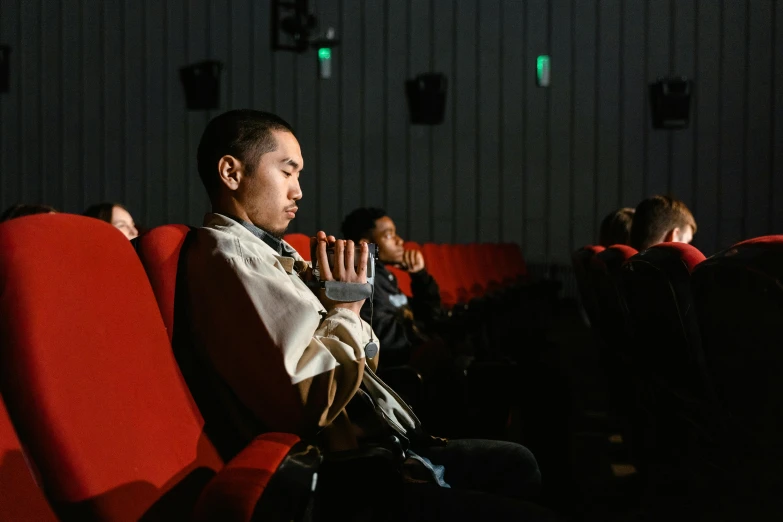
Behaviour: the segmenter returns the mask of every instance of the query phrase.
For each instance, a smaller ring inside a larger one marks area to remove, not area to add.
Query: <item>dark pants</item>
[[[541,475],[534,457],[528,449],[518,444],[509,442],[473,439],[459,439],[449,441],[448,445],[416,450],[419,454],[428,458],[431,462],[445,467],[445,480],[452,488],[442,488],[433,484],[406,484],[404,492],[405,520],[487,520],[544,521],[557,520],[554,514],[527,501],[536,497],[540,488]]]

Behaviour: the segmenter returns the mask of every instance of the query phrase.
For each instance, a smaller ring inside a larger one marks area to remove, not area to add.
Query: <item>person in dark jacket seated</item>
[[[363,240],[376,244],[378,249],[378,262],[376,266],[375,288],[372,302],[366,301],[361,310],[361,318],[371,324],[383,348],[383,356],[379,362],[381,367],[398,366],[409,362],[413,349],[419,345],[433,340],[432,327],[442,313],[439,289],[434,279],[427,271],[422,253],[417,250],[404,250],[404,240],[397,234],[395,223],[384,210],[377,208],[357,208],[345,218],[342,227],[344,237],[357,242]],[[385,266],[389,265],[403,269],[410,274],[413,297],[409,298],[401,291],[396,278]]]

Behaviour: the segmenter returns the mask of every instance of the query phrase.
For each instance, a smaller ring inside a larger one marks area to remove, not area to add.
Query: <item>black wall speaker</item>
[[[433,125],[442,123],[444,119],[447,93],[447,79],[444,74],[437,73],[421,74],[414,79],[406,81],[406,91],[411,120],[412,124],[420,124]]]
[[[4,93],[9,92],[10,78],[10,56],[11,48],[6,45],[0,45],[0,92]]]
[[[685,78],[663,78],[650,85],[651,107],[651,112],[654,128],[663,129],[680,129],[687,128],[689,124],[690,105],[692,88],[692,82]]]
[[[185,91],[187,108],[191,110],[210,110],[219,108],[220,92],[220,76],[223,66],[222,62],[214,61],[205,61],[180,68],[180,78],[183,84]]]

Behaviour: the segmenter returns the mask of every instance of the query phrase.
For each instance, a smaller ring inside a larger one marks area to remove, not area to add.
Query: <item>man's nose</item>
[[[297,179],[294,183],[289,195],[292,200],[296,201],[301,200],[303,196],[300,184],[298,180]]]

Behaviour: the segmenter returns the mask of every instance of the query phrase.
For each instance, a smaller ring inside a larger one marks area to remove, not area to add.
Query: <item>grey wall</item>
[[[11,45],[12,92],[0,95],[0,203],[4,207],[16,201],[44,201],[67,211],[80,211],[88,204],[106,199],[125,202],[139,221],[151,226],[171,221],[197,223],[208,206],[195,170],[195,150],[202,128],[214,113],[186,112],[177,68],[209,57],[225,62],[221,108],[252,107],[274,110],[297,126],[306,164],[302,179],[305,196],[294,229],[337,231],[342,215],[357,205],[385,205],[406,237],[421,241],[513,241],[521,243],[530,261],[567,263],[570,250],[594,240],[600,217],[620,205],[633,205],[646,195],[670,191],[692,206],[700,227],[695,244],[708,253],[741,238],[783,230],[783,1],[765,0],[318,0],[321,23],[335,27],[343,43],[333,54],[335,75],[329,80],[319,80],[314,52],[303,56],[270,51],[268,2],[253,0],[166,0],[0,0],[0,42]],[[673,132],[651,130],[646,92],[648,82],[671,73],[695,78],[696,91],[690,129]],[[446,123],[437,127],[408,126],[403,80],[427,71],[444,72],[450,80]],[[535,87],[535,57],[547,53],[552,56],[552,87]]]

